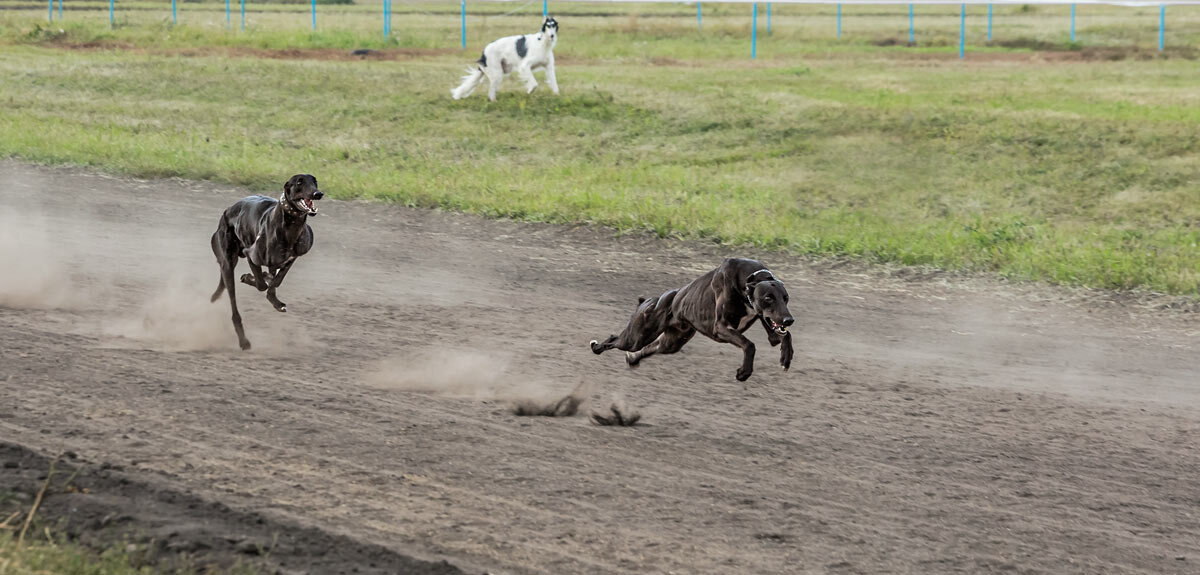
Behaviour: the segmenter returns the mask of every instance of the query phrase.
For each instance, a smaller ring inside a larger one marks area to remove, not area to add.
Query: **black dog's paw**
[[[781,351],[780,362],[781,367],[785,371],[789,370],[794,355],[794,351],[790,341],[787,341]]]
[[[742,382],[746,381],[752,374],[753,370],[751,369],[740,368],[737,370],[736,377],[737,381]]]
[[[251,348],[251,343],[247,340],[243,340],[239,342],[239,343],[241,350],[246,351],[250,350]]]
[[[628,367],[633,368],[637,368],[639,361],[634,352],[626,352],[625,358],[627,363]]]
[[[256,288],[260,291],[263,291],[267,289],[267,285],[265,283],[260,285],[252,274],[246,273],[241,276],[241,281],[246,284]]]
[[[599,342],[596,340],[591,340],[589,344],[592,351],[597,355],[601,354],[604,350],[599,349]]]

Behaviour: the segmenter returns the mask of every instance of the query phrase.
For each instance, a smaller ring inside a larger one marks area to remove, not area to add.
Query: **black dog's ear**
[[[646,298],[642,297],[638,297],[638,304],[640,305],[645,302]]]

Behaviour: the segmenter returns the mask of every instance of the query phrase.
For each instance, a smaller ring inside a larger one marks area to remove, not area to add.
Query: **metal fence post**
[[[960,59],[965,58],[965,39],[966,35],[965,30],[965,25],[966,3],[961,4],[960,19],[960,34],[959,53]]]
[[[1076,40],[1076,5],[1071,3],[1070,10],[1070,40],[1073,44]]]
[[[1165,5],[1160,5],[1158,49],[1160,52],[1164,50],[1165,40]]]
[[[753,3],[752,22],[752,45],[751,58],[752,60],[756,58],[757,23],[757,3]]]
[[[987,37],[987,41],[990,42],[992,41],[992,31],[993,9],[993,5],[989,3],[988,8],[988,14]]]

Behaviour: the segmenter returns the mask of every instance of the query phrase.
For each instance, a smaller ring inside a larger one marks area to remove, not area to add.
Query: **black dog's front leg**
[[[720,322],[718,322],[716,326],[717,335],[724,341],[732,344],[742,349],[744,354],[743,359],[743,363],[736,373],[736,379],[739,381],[745,381],[752,375],[755,352],[755,345],[741,333],[735,329]]]
[[[780,359],[780,364],[783,370],[789,370],[794,353],[792,341],[792,336],[790,332],[783,334],[782,341],[782,345]]]
[[[768,341],[772,347],[782,344],[780,359],[780,365],[785,371],[789,369],[794,353],[792,342],[791,333],[787,332],[781,335],[769,326],[766,318],[760,318],[762,324],[768,336]]]
[[[261,266],[248,261],[250,267],[251,273],[243,274],[240,279],[244,283],[254,287],[259,291],[266,291],[269,287],[269,283],[272,279],[268,273],[264,278],[264,273]]]
[[[296,258],[289,258],[279,269],[272,278],[271,283],[267,289],[267,298],[277,311],[286,312],[286,304],[280,301],[276,295],[276,289],[282,282]]]

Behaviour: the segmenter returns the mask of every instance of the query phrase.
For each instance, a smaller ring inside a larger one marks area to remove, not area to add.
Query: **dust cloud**
[[[72,309],[86,305],[86,299],[73,283],[70,271],[72,267],[63,250],[56,249],[49,232],[49,223],[39,214],[18,214],[6,211],[0,214],[0,263],[5,268],[0,276],[0,306],[31,309]]]
[[[384,360],[368,371],[363,379],[365,385],[378,389],[427,393],[460,398],[506,402],[513,413],[520,415],[570,416],[576,413],[590,391],[587,385],[580,384],[565,396],[561,387],[551,382],[519,377],[509,373],[510,358],[471,350],[437,349],[413,352]]]

